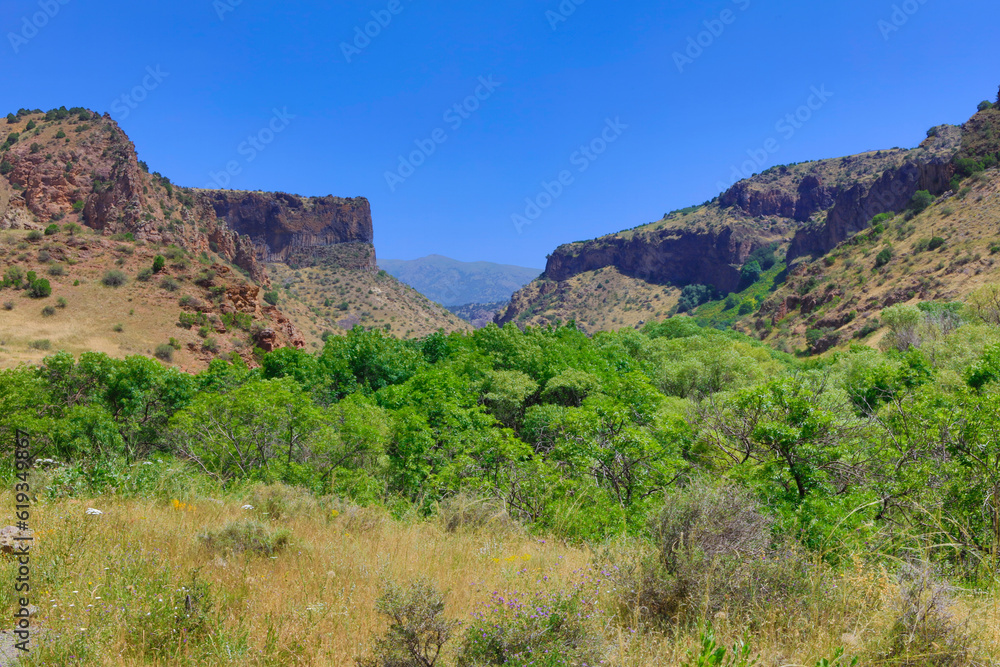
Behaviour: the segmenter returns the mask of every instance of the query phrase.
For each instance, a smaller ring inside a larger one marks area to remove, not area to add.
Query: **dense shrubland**
[[[881,351],[861,346],[823,359],[797,360],[735,333],[700,328],[687,318],[588,338],[572,326],[521,331],[512,326],[405,341],[361,329],[328,340],[318,355],[286,348],[262,357],[260,369],[220,359],[199,375],[184,374],[149,358],[54,354],[41,365],[0,372],[0,435],[9,449],[14,427],[31,432],[37,457],[58,461],[44,476],[43,506],[99,497],[144,504],[204,521],[191,508],[242,503],[267,517],[264,524],[227,515],[224,525],[200,524],[185,559],[266,557],[291,547],[310,555],[332,522],[378,551],[384,532],[432,530],[442,545],[482,538],[480,555],[515,574],[502,581],[478,578],[483,595],[451,609],[448,575],[430,583],[379,560],[381,592],[366,599],[370,614],[384,613],[353,651],[371,665],[467,665],[530,664],[755,664],[755,656],[800,663],[859,657],[865,665],[984,665],[996,645],[994,587],[1000,544],[1000,347],[995,290],[985,289],[963,304],[898,305],[882,314],[890,330]],[[198,645],[202,662],[228,664],[208,648],[209,622],[221,633],[240,618],[236,603],[223,601],[202,615],[163,621]],[[547,555],[553,537],[593,569],[566,573]],[[489,550],[494,540],[537,545],[536,561]],[[143,659],[181,659],[166,642]],[[149,639],[100,639],[120,648]],[[524,586],[514,601],[497,587]],[[316,652],[281,665],[321,660]],[[244,653],[245,664],[274,664]],[[45,582],[55,591],[68,571]],[[986,597],[966,599],[960,591],[976,590]]]

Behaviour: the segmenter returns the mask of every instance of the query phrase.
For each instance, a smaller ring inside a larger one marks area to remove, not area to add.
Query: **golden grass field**
[[[23,665],[353,665],[387,625],[375,610],[375,602],[385,581],[407,582],[424,576],[445,593],[447,616],[464,622],[496,591],[562,590],[589,578],[597,590],[599,615],[592,629],[607,641],[605,664],[638,667],[687,664],[688,652],[697,645],[700,628],[694,623],[658,632],[637,630],[629,618],[619,614],[614,580],[601,575],[603,557],[588,549],[531,536],[513,527],[447,532],[438,520],[394,519],[379,511],[319,500],[287,487],[257,487],[213,498],[191,487],[185,493],[183,475],[165,475],[153,499],[92,498],[42,501],[33,506],[31,522],[37,536],[32,563],[33,603],[41,608],[34,622],[34,650]],[[938,664],[881,660],[885,637],[894,621],[898,587],[894,574],[857,558],[833,579],[817,577],[815,597],[791,617],[781,608],[760,609],[751,632],[722,613],[714,615],[717,635],[725,646],[745,635],[765,666],[813,665],[842,646],[863,665]],[[199,534],[252,516],[272,528],[289,530],[289,545],[273,557],[232,555],[211,550],[198,538]],[[995,595],[958,594],[952,613],[961,624],[967,623],[982,665],[996,664],[1000,651],[1000,606]],[[193,578],[209,586],[214,605],[207,616],[208,635],[198,643],[186,643],[172,620],[193,588]],[[6,559],[0,567],[0,580],[13,581],[15,564]],[[13,508],[12,493],[2,493],[0,504]],[[611,545],[599,551],[621,552],[623,545]],[[101,509],[103,515],[87,516],[87,508]],[[12,608],[12,584],[4,602]]]

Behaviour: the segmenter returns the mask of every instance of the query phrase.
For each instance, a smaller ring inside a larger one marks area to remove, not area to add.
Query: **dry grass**
[[[445,593],[447,617],[467,623],[495,591],[563,591],[589,577],[599,587],[609,664],[636,667],[683,664],[702,628],[695,623],[642,633],[626,616],[612,621],[618,607],[613,583],[601,574],[591,551],[511,531],[448,532],[437,522],[398,522],[378,512],[325,501],[310,502],[273,488],[215,499],[200,496],[168,500],[123,500],[110,497],[44,502],[33,507],[32,525],[39,533],[32,564],[33,602],[40,606],[36,637],[42,644],[26,664],[147,665],[351,665],[387,627],[374,605],[386,581],[409,582],[423,577]],[[810,581],[812,592],[792,610],[775,606],[758,612],[749,636],[764,665],[813,665],[842,645],[864,665],[903,665],[883,657],[889,645],[888,634],[898,618],[899,580],[893,573],[859,559],[835,579],[817,576]],[[221,555],[207,547],[198,535],[252,519],[262,522],[268,531],[289,530],[289,545],[272,557],[252,553]],[[977,664],[992,664],[987,656],[1000,655],[1000,607],[994,595],[959,595],[951,610],[959,624],[967,624],[982,656]],[[749,629],[724,611],[713,615],[720,644],[730,645]],[[281,521],[270,520],[260,509],[240,509],[245,503],[272,497],[284,508]],[[13,563],[2,563],[0,578],[13,581]],[[14,507],[10,492],[0,494],[3,507]],[[88,506],[103,510],[101,516],[86,516]]]
[[[388,274],[324,266],[293,269],[282,263],[268,264],[268,271],[276,288],[290,287],[280,291],[282,312],[300,329],[310,347],[319,348],[324,333],[342,334],[356,325],[372,328],[385,328],[388,324],[391,335],[400,338],[421,338],[442,329],[447,332],[472,330],[470,325]],[[346,310],[339,309],[342,303],[348,304]]]
[[[599,270],[582,273],[560,283],[536,280],[514,295],[511,306],[518,315],[515,320],[518,325],[544,326],[559,320],[566,322],[573,319],[589,333],[639,327],[644,323],[663,320],[678,302],[681,290],[673,286],[652,284],[623,274],[614,267],[607,267]]]
[[[188,271],[169,270],[148,283],[134,279],[139,271],[152,265],[154,256],[163,252],[163,248],[110,240],[85,228],[79,237],[87,243],[85,248],[76,248],[68,244],[65,231],[36,243],[23,250],[18,247],[28,235],[26,231],[0,231],[0,272],[15,264],[25,273],[33,271],[51,281],[52,295],[44,299],[29,299],[24,291],[0,290],[0,300],[14,302],[14,308],[0,316],[0,368],[10,368],[22,363],[37,363],[52,352],[64,350],[76,355],[86,351],[102,352],[114,357],[138,354],[152,357],[157,347],[174,337],[182,344],[174,355],[172,364],[183,370],[196,372],[205,368],[211,357],[200,351],[202,341],[197,335],[197,328],[186,330],[176,326],[181,309],[179,299],[186,295],[206,299],[206,291],[187,280],[181,281],[181,291],[169,292],[159,287],[161,276],[189,277],[206,268],[194,258]],[[61,259],[67,275],[53,276],[48,273],[49,264],[37,262],[37,251],[46,246]],[[235,343],[249,343],[249,334],[233,329],[226,334],[212,333],[222,345],[221,354],[236,350]],[[128,282],[120,288],[106,287],[100,282],[112,266],[128,275]],[[67,307],[58,309],[54,317],[42,317],[42,307],[56,303],[59,298],[65,298]],[[29,342],[40,339],[51,340],[51,351],[32,350]],[[238,283],[243,278],[234,272],[221,284]],[[198,347],[197,351],[188,350],[189,343]],[[118,258],[124,259],[122,266],[115,266]],[[132,253],[120,252],[124,247]],[[120,323],[122,331],[115,330]]]

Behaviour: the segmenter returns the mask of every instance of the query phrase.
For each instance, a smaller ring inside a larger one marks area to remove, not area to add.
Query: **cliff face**
[[[896,169],[888,170],[871,185],[857,184],[838,195],[825,223],[818,227],[800,229],[793,238],[788,253],[788,261],[807,255],[821,256],[855,234],[867,228],[872,218],[882,213],[903,211],[918,190],[927,190],[938,196],[948,189],[954,170],[950,160],[939,158],[927,162],[909,162]]]
[[[323,248],[346,243],[372,244],[374,240],[372,217],[369,202],[364,198],[345,199],[336,197],[305,198],[283,193],[204,191],[201,195],[208,200],[217,218],[224,220],[228,228],[251,239],[257,250],[258,258],[265,262],[286,261],[294,251]]]
[[[720,204],[724,207],[736,207],[751,216],[775,216],[792,219],[804,223],[815,213],[830,208],[839,190],[824,185],[819,176],[809,175],[803,178],[794,193],[776,187],[765,190],[753,188],[751,181],[742,181],[736,184],[720,197]]]
[[[649,296],[661,306],[678,292],[658,293],[650,288],[659,286],[710,285],[723,292],[738,290],[742,267],[753,250],[773,244],[786,251],[788,263],[807,254],[822,255],[865,228],[876,213],[904,210],[918,190],[925,189],[937,195],[947,190],[952,173],[951,161],[962,144],[962,128],[939,125],[918,148],[881,150],[838,158],[778,166],[733,185],[713,202],[668,214],[662,220],[591,241],[562,246],[550,256],[544,278],[520,291],[497,319],[498,323],[539,324],[555,317],[589,322],[590,326],[619,327],[635,310],[639,293]],[[602,298],[585,302],[565,293],[569,285],[601,289]],[[617,292],[614,298],[603,298],[608,273],[613,274]]]
[[[610,237],[583,244],[559,247],[549,258],[544,277],[554,281],[564,281],[577,274],[610,266],[616,267],[621,273],[653,283],[689,284],[694,283],[711,284],[724,291],[736,289],[741,275],[737,268],[756,247],[762,245],[753,235],[735,227],[727,227],[716,231],[700,230],[681,231],[671,230],[662,233],[627,239]]]

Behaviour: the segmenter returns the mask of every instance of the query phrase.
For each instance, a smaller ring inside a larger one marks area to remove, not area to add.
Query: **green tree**
[[[927,190],[919,190],[913,197],[908,207],[913,213],[918,214],[924,211],[935,201],[935,197]]]
[[[321,432],[328,425],[321,411],[314,406],[309,396],[290,379],[251,381],[224,394],[214,393],[199,394],[190,405],[175,415],[170,421],[173,437],[183,454],[209,473],[223,479],[242,478],[268,481],[276,477],[288,481],[297,481],[297,467],[310,462]]]

